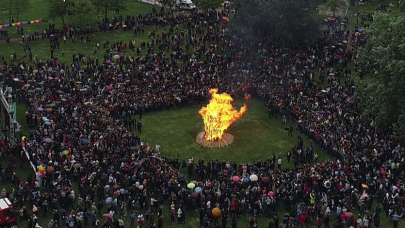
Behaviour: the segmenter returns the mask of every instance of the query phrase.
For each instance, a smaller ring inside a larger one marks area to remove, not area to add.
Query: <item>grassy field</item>
[[[252,99],[249,104],[249,109],[246,115],[232,126],[228,132],[234,135],[234,143],[227,147],[219,149],[210,149],[204,148],[195,142],[196,135],[202,130],[203,126],[201,118],[197,112],[203,104],[197,105],[193,105],[144,114],[143,121],[144,130],[141,137],[148,143],[160,145],[162,154],[172,158],[186,159],[191,158],[198,159],[211,160],[215,159],[222,160],[231,160],[239,162],[250,162],[268,159],[272,158],[273,155],[285,157],[288,151],[292,149],[297,143],[299,134],[303,137],[306,145],[311,143],[310,139],[296,131],[290,137],[288,132],[283,125],[279,116],[269,115],[264,105],[260,100]],[[323,152],[316,146],[316,150],[322,160],[330,158],[327,154]]]
[[[22,8],[18,20],[22,21],[27,20],[41,19],[57,23],[61,21],[57,18],[56,20],[49,18],[50,6],[50,0],[25,0],[26,6]],[[153,6],[141,2],[137,0],[127,0],[125,7],[120,13],[122,15],[135,15],[142,14],[152,11]],[[0,0],[0,24],[7,22],[12,17],[16,18],[15,13],[12,12],[12,15],[10,15],[10,0]],[[97,12],[92,12],[88,16],[87,21],[93,21],[102,17],[103,15]],[[68,23],[75,20],[74,17],[67,17],[66,22]],[[13,11],[13,4],[11,4],[11,8]],[[107,16],[112,16],[115,14],[110,14]]]
[[[84,43],[77,41],[73,41],[61,42],[61,49],[55,51],[54,56],[58,58],[61,62],[70,63],[72,59],[72,55],[79,53],[88,56],[102,58],[105,51],[101,48],[96,52],[96,44],[99,43],[101,44],[106,41],[115,42],[120,41],[127,42],[135,39],[137,45],[148,40],[148,36],[151,31],[155,31],[160,32],[165,30],[151,26],[145,29],[145,32],[136,34],[132,32],[116,31],[100,33],[95,33],[90,35],[90,42]],[[51,20],[48,16],[49,12],[49,0],[26,0],[30,5],[21,14],[21,20],[28,20],[40,18],[49,21],[41,24],[23,26],[26,32],[40,31],[47,27],[48,23],[55,23],[61,27],[60,19]],[[23,46],[19,39],[15,28],[8,28],[12,40],[11,44],[4,41],[0,41],[0,55],[9,60],[10,54],[16,54],[17,58],[28,62],[28,57],[24,58],[25,55]],[[137,1],[128,1],[124,10],[119,13],[124,16],[144,14],[152,11],[153,6]],[[50,57],[50,48],[49,41],[45,40],[31,42],[32,56],[41,59],[46,59]],[[90,12],[88,17],[82,19],[88,24],[94,24],[101,19],[103,15],[100,15],[95,12]],[[0,24],[9,18],[7,8],[8,4],[0,4]],[[70,17],[66,17],[66,23],[74,22],[78,18]],[[0,0],[1,3],[7,0]],[[114,16],[112,13],[108,16]]]
[[[107,41],[111,43],[120,41],[128,43],[130,41],[134,40],[137,48],[141,43],[149,41],[149,33],[154,32],[159,33],[165,31],[165,29],[152,26],[146,28],[144,32],[135,34],[130,31],[114,31],[102,33],[100,32],[90,35],[90,42],[73,41],[69,40],[65,42],[61,41],[61,45],[60,49],[55,51],[54,56],[58,58],[61,62],[68,63],[72,62],[72,55],[80,53],[86,56],[96,57],[102,59],[105,51],[101,46],[98,50],[96,47],[96,43],[102,44]],[[28,60],[27,55],[26,58],[22,44],[18,42],[13,42],[9,44],[0,42],[0,56],[4,56],[8,60],[11,55],[15,53],[18,59]],[[50,58],[50,46],[48,41],[35,41],[31,43],[33,58],[44,59]],[[127,54],[133,54],[135,53],[128,49],[124,52]]]

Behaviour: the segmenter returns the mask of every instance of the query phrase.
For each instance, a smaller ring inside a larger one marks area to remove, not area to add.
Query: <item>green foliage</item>
[[[274,0],[270,1],[254,0],[237,0],[235,4],[236,6],[236,13],[231,22],[232,30],[250,43],[257,41],[283,47],[295,47],[307,45],[313,43],[319,36],[319,20],[315,11],[316,5],[306,0]]]
[[[224,1],[222,0],[199,0],[195,1],[196,5],[200,8],[204,10],[212,9],[216,9],[220,7]]]
[[[358,69],[360,76],[359,89],[362,103],[365,113],[375,119],[378,126],[395,130],[400,138],[405,142],[405,60],[405,16],[395,16],[384,14],[376,14],[374,20],[368,30],[369,37],[367,45],[360,50]]]

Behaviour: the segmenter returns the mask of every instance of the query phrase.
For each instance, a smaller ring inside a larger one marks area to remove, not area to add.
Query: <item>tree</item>
[[[234,17],[231,21],[231,30],[240,37],[251,43],[258,41],[266,44],[267,43],[281,47],[295,47],[307,45],[313,43],[319,36],[319,20],[315,11],[316,7],[311,1],[303,0],[237,0],[235,3],[236,9],[236,13]]]
[[[71,1],[67,0],[49,0],[50,2],[49,13],[49,17],[52,19],[60,18],[62,22],[63,26],[65,23],[65,17],[69,14],[69,10],[71,10]]]
[[[222,4],[225,1],[221,0],[198,0],[195,2],[198,7],[204,10],[215,9],[220,8]]]
[[[373,21],[368,30],[368,40],[366,45],[359,51],[358,66],[357,70],[360,76],[358,84],[361,102],[365,114],[373,118],[378,126],[384,128],[393,130],[401,141],[405,144],[405,38],[405,16],[394,16],[386,14],[376,14]]]

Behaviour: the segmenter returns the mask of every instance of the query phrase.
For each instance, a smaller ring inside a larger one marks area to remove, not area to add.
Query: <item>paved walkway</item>
[[[161,6],[161,3],[157,0],[140,0],[141,2],[153,5]]]

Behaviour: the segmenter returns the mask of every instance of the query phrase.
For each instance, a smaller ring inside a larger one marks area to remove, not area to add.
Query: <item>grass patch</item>
[[[27,0],[27,4],[21,12],[19,16],[18,20],[22,21],[27,20],[41,19],[46,20],[50,20],[49,16],[50,6],[50,0]],[[128,0],[126,3],[125,9],[121,10],[120,14],[124,16],[129,15],[137,15],[152,11],[153,6],[136,0]],[[10,17],[14,16],[15,20],[16,13],[12,11],[12,15],[10,15],[10,7],[9,0],[0,0],[0,24],[9,21]],[[96,12],[92,12],[86,19],[95,19],[104,16]],[[66,18],[66,22],[68,22],[75,17],[73,16],[69,16]],[[117,15],[114,13],[110,13],[109,16]],[[57,19],[59,24],[61,22]],[[13,4],[10,5],[13,7]]]
[[[17,120],[20,125],[21,125],[21,129],[20,134],[26,136],[28,136],[29,132],[27,121],[25,116],[26,110],[27,112],[27,107],[26,105],[22,103],[18,103],[16,106],[16,110]]]
[[[60,41],[61,49],[54,51],[54,57],[57,57],[61,62],[68,63],[72,63],[72,56],[79,53],[96,58],[103,59],[104,54],[105,52],[101,46],[98,50],[96,48],[96,43],[100,43],[100,46],[103,42],[110,41],[110,43],[121,41],[126,42],[133,40],[137,41],[134,46],[138,47],[143,42],[149,41],[149,34],[154,31],[159,33],[165,31],[165,29],[152,26],[146,28],[144,32],[135,34],[131,31],[122,31],[100,32],[89,35],[90,39],[90,42],[73,41],[69,40],[65,42]],[[28,60],[28,57],[24,57],[25,55],[22,43],[13,42],[11,43],[0,43],[0,55],[6,57],[4,58],[9,59],[11,55],[15,53],[17,55],[17,59],[21,59]],[[40,40],[31,42],[32,53],[33,57],[37,57],[39,59],[46,59],[50,58],[50,46],[49,42]],[[124,52],[131,55],[136,53],[128,49]]]
[[[208,160],[232,160],[240,163],[271,159],[273,155],[285,157],[288,152],[298,143],[298,135],[302,136],[307,147],[312,141],[307,137],[294,130],[291,136],[285,128],[279,116],[273,115],[269,115],[264,105],[260,100],[252,99],[249,105],[249,109],[246,115],[232,126],[228,132],[234,135],[234,142],[227,147],[218,149],[210,149],[204,148],[195,142],[196,135],[202,130],[203,126],[202,121],[198,113],[198,111],[203,104],[181,107],[160,111],[145,114],[143,120],[144,131],[142,133],[143,140],[152,144],[160,144],[162,155],[173,158],[184,159],[190,158]],[[321,161],[330,157],[327,154],[321,151],[319,147],[315,145],[315,150],[320,156]]]
[[[42,31],[48,27],[48,23],[52,23],[57,25],[57,27],[62,27],[62,22],[60,18],[49,18],[50,2],[49,0],[27,0],[28,4],[25,9],[21,13],[19,17],[19,21],[24,21],[38,19],[42,19],[46,21],[39,24],[28,25],[24,25],[24,31],[29,33],[37,31]],[[135,16],[151,12],[155,6],[148,4],[136,0],[127,1],[126,7],[118,13],[109,13],[107,17],[119,16],[117,15],[126,16]],[[79,18],[73,15],[65,17],[65,24],[78,24],[80,25],[95,24],[100,21],[105,16],[94,11],[95,12],[91,12],[83,18]],[[1,4],[4,2],[9,0],[0,0],[0,24],[8,22],[10,18],[9,11],[9,4]],[[9,35],[14,39],[21,37],[17,33],[16,27],[10,27],[12,28],[8,28]]]

